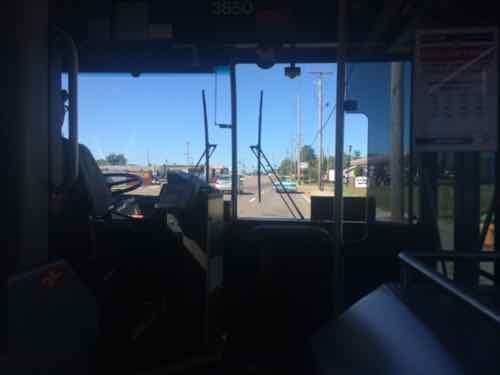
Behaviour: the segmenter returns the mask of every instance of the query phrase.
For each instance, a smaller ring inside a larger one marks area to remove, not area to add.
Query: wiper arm
[[[263,97],[263,89],[260,92],[259,108],[258,123],[258,144],[250,147],[251,150],[257,158],[257,164],[258,194],[259,204],[261,201],[261,168],[267,174],[273,186],[278,193],[288,209],[294,218],[297,218],[297,216],[283,196],[281,192],[285,193],[302,220],[304,216],[287,190],[278,176],[276,172],[262,150],[261,135],[262,137],[262,119]],[[271,173],[275,177],[276,181],[271,177]],[[263,162],[262,157],[267,165],[267,168]],[[277,189],[278,183],[281,189]]]
[[[257,163],[258,172],[257,170],[258,190],[258,199],[260,204],[262,200],[261,197],[261,145],[262,123],[262,117],[263,95],[263,90],[261,90],[260,93],[259,107],[258,126],[258,145],[257,143],[258,151],[257,159],[258,165]]]
[[[263,158],[259,160],[263,170],[268,176],[272,184],[278,192],[283,201],[292,215],[297,218],[295,213],[287,202],[282,195],[282,192],[284,192],[292,204],[301,219],[303,220],[304,216],[286,188],[284,186],[281,180],[269,161],[264,152],[256,145],[250,146],[250,148],[258,160],[259,159],[258,154]],[[271,176],[271,173],[276,180],[275,182]],[[267,166],[263,163],[263,159],[267,165]],[[282,189],[277,189],[278,185]]]

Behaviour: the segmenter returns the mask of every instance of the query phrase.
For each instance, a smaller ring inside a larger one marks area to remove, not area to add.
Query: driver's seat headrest
[[[80,197],[77,199],[86,200],[85,205],[89,211],[85,214],[93,216],[100,217],[107,215],[112,202],[112,196],[103,174],[89,149],[80,143],[79,148],[79,174],[76,186],[71,191]],[[63,146],[66,161],[69,154],[69,143],[67,139],[63,139]]]

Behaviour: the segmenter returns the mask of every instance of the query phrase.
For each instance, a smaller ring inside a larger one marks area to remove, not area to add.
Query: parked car
[[[238,192],[241,193],[242,193],[244,188],[244,184],[245,176],[243,175],[239,175],[239,181]]]
[[[283,192],[296,192],[298,191],[298,187],[296,181],[293,180],[285,177],[280,179],[282,183],[283,186],[277,182],[276,183],[275,190],[280,193]]]
[[[230,193],[232,190],[232,176],[230,175],[221,175],[216,178],[214,185],[215,188],[225,193]],[[237,187],[237,191],[241,193],[241,183],[239,182]]]

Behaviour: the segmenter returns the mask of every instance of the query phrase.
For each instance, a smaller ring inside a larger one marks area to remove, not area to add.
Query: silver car
[[[222,175],[218,177],[217,178],[215,182],[214,187],[219,190],[226,193],[230,193],[232,190],[232,176],[230,175]],[[238,190],[236,191],[240,192],[240,184],[238,184]]]

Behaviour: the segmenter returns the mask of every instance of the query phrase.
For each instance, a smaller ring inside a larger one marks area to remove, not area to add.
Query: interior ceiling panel
[[[168,1],[160,0],[138,1],[94,0],[52,0],[51,5],[51,22],[62,28],[72,35],[79,47],[83,70],[150,70],[154,71],[169,70],[176,66],[194,70],[207,70],[212,65],[234,56],[235,51],[227,47],[238,45],[261,45],[280,46],[285,43],[320,44],[336,43],[337,2],[322,0],[295,1],[273,0],[198,0]],[[486,6],[481,6],[482,1],[443,0],[352,0],[348,2],[348,40],[353,46],[352,50],[370,57],[390,50],[391,45],[399,40],[398,52],[410,54],[412,45],[409,36],[415,27],[438,27],[464,25],[472,26],[495,25],[497,21],[494,12]],[[332,58],[336,53],[331,49],[322,51],[298,51],[297,55]],[[186,47],[172,49],[173,45]],[[359,48],[364,44],[372,47]],[[282,56],[291,55],[285,51]],[[248,55],[248,50],[242,53]]]
[[[168,24],[172,25],[174,39],[178,42],[185,43],[213,44],[232,43],[252,43],[261,41],[278,42],[334,42],[336,33],[337,5],[335,1],[312,0],[307,1],[237,0],[217,0],[175,1],[151,0],[147,3],[149,22],[153,24]],[[53,0],[51,11],[54,22],[68,30],[79,41],[86,39],[89,19],[97,17],[106,18],[112,23],[120,4],[136,4],[141,2],[133,1],[89,0],[85,1],[79,0],[71,1]],[[358,0],[349,2],[352,34],[360,40],[364,39],[371,29],[371,24],[384,5],[384,0],[372,0],[368,2]]]

